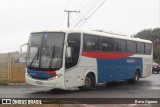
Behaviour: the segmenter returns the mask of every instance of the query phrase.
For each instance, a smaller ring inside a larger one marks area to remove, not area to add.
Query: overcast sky
[[[9,52],[18,50],[19,46],[27,42],[29,35],[32,31],[42,30],[55,28],[59,27],[59,28],[63,27],[63,28],[67,26],[67,13],[64,12],[64,10],[80,10],[80,13],[70,13],[70,24],[72,28],[78,23],[79,23],[77,27],[84,29],[90,30],[97,29],[102,29],[108,31],[130,35],[136,34],[138,32],[144,29],[160,27],[160,0],[108,0],[94,13],[92,17],[89,16],[102,4],[103,0],[0,0],[0,38],[1,36],[0,43],[0,53]],[[83,26],[80,25],[83,24]]]

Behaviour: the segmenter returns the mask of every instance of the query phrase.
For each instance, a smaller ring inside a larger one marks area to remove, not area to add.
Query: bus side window
[[[140,54],[144,54],[145,52],[145,48],[144,45],[145,47],[144,43],[140,42],[137,42],[137,53]]]
[[[113,38],[105,37],[101,37],[101,51],[104,52],[113,52],[114,50],[114,39]]]
[[[135,54],[136,52],[136,42],[135,41],[131,41],[130,40],[126,41],[127,46],[126,44],[127,48],[127,53],[130,53]]]
[[[83,52],[99,52],[100,50],[100,41],[98,36],[94,35],[84,34],[83,39]]]
[[[80,50],[80,33],[72,33],[68,34],[68,36],[67,43],[68,41],[68,47],[72,48],[71,49],[71,57],[69,58],[66,57],[65,67],[66,69],[76,66],[78,62]]]
[[[115,39],[114,42],[114,46],[115,52],[121,52],[125,53],[126,51],[126,44],[125,40],[119,39]]]
[[[145,54],[150,55],[151,53],[152,48],[152,44],[146,43],[145,44]]]

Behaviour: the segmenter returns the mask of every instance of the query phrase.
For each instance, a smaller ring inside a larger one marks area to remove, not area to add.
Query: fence
[[[0,80],[1,82],[6,81],[12,83],[21,83],[25,82],[25,54],[20,55],[18,52],[13,52],[15,53],[10,53],[0,54]]]

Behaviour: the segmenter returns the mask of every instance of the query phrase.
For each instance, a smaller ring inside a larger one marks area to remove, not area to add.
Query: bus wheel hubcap
[[[85,81],[85,85],[86,87],[90,87],[91,86],[91,82],[90,78],[86,77]]]

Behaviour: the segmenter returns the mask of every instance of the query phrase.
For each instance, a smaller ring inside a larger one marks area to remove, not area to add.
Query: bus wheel
[[[85,78],[85,81],[84,86],[79,87],[80,90],[88,90],[94,87],[95,85],[95,78],[92,74],[88,74]]]
[[[139,71],[137,70],[136,70],[134,78],[132,79],[126,80],[130,83],[137,83],[139,81],[140,75]]]

